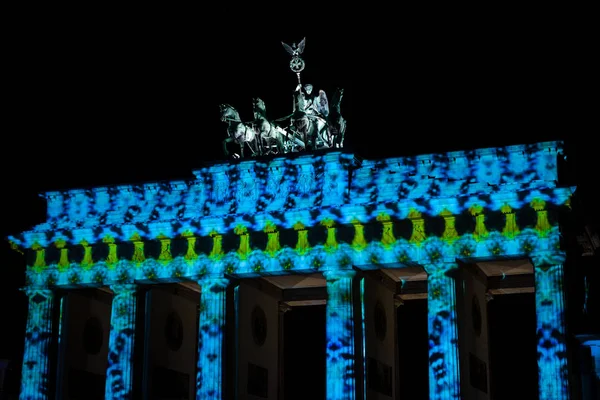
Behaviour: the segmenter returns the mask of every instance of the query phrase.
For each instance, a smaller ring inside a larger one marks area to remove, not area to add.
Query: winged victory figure
[[[305,38],[303,38],[296,46],[296,43],[292,43],[292,46],[289,45],[283,42],[282,43],[283,46],[288,53],[294,57],[298,57],[299,55],[303,53],[305,46]]]
[[[317,98],[318,99],[315,99],[317,111],[326,118],[328,116],[329,112],[329,107],[328,100],[326,94],[324,90],[319,90],[319,94]]]

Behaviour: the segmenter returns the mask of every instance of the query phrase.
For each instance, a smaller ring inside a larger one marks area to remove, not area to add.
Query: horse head
[[[263,100],[262,99],[257,97],[258,98],[253,98],[253,109],[254,117],[255,119],[266,118],[266,106]]]
[[[234,107],[228,104],[220,104],[220,108],[221,120],[224,122],[229,122],[231,121],[240,122],[241,120],[237,111]]]

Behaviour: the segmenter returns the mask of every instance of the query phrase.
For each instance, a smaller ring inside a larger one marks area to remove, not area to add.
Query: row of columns
[[[364,397],[364,385],[357,380],[364,377],[361,347],[365,344],[356,343],[355,336],[364,316],[355,315],[361,308],[354,305],[363,297],[353,289],[364,285],[353,285],[356,273],[353,269],[323,272],[327,285],[326,322],[326,399],[331,400],[344,400]],[[454,263],[440,263],[425,266],[428,276],[429,399],[441,400],[460,399],[460,381],[455,282],[449,273],[458,266]],[[544,268],[535,268],[538,347],[539,399],[568,399],[568,388],[564,331],[564,300],[562,288],[562,264]],[[200,308],[197,350],[198,356],[196,383],[196,399],[223,399],[225,350],[224,345],[224,334],[226,318],[226,295],[229,282],[225,277],[200,279]],[[54,294],[50,289],[25,289],[29,299],[29,305],[22,374],[21,399],[51,399],[49,380],[50,360],[49,351],[52,339]],[[131,399],[133,388],[133,357],[136,316],[136,284],[119,284],[110,287],[114,294],[112,305],[108,363],[105,390],[105,399]]]

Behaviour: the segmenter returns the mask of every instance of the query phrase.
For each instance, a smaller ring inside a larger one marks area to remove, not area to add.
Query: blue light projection
[[[85,240],[90,244],[102,242],[105,236],[112,236],[118,242],[129,241],[131,232],[137,232],[143,240],[155,240],[160,233],[172,238],[188,232],[198,236],[208,236],[212,230],[223,233],[232,231],[242,220],[250,230],[261,231],[269,219],[282,228],[290,228],[299,221],[308,226],[317,225],[327,212],[336,223],[349,223],[354,217],[363,222],[372,220],[383,210],[393,218],[405,219],[413,209],[432,217],[438,216],[443,200],[436,205],[418,199],[459,199],[456,206],[446,205],[459,213],[467,200],[475,200],[485,209],[499,209],[505,196],[514,210],[527,204],[522,197],[515,198],[514,193],[536,189],[554,204],[569,196],[570,189],[556,187],[556,153],[560,143],[550,142],[527,147],[521,146],[499,149],[483,149],[471,152],[454,152],[448,154],[360,161],[349,153],[333,152],[323,155],[309,155],[260,162],[256,160],[232,164],[219,164],[194,171],[194,180],[108,187],[45,193],[49,208],[47,221],[22,234],[8,237],[18,246],[30,248],[35,244],[45,247],[60,239],[75,247]],[[492,167],[480,161],[483,157],[491,158],[495,150],[496,161],[490,165],[502,165],[500,170],[481,172]],[[519,173],[512,172],[506,163],[507,151],[513,163],[519,160]],[[554,158],[540,166],[537,157]],[[524,174],[529,179],[520,180]]]
[[[198,367],[196,381],[196,399],[223,399],[223,351],[224,331],[226,316],[226,289],[229,282],[226,278],[208,278],[198,281],[201,293],[198,339]]]
[[[460,399],[460,378],[458,344],[458,330],[456,320],[456,305],[455,280],[448,275],[452,269],[458,268],[456,264],[440,262],[435,264],[428,264],[424,266],[428,276],[428,298],[429,364],[429,387],[430,399],[448,400],[453,399]]]
[[[28,315],[25,338],[25,343],[22,372],[20,400],[33,399],[48,399],[50,396],[49,389],[49,349],[52,338],[53,303],[54,299],[54,295],[51,290],[43,289],[26,289],[25,292],[28,297]]]
[[[338,400],[355,399],[356,393],[356,381],[355,366],[356,360],[354,342],[354,326],[352,281],[357,272],[353,270],[332,270],[323,273],[327,283],[326,324],[326,400]]]
[[[362,344],[363,372],[363,399],[367,398],[367,389],[366,360],[366,334],[365,311],[364,293],[365,287],[365,281],[364,277],[360,277],[360,293],[361,315]]]
[[[135,333],[136,301],[136,293],[137,285],[131,284],[118,284],[109,286],[114,294],[112,302],[107,374],[105,388],[105,399],[133,399],[133,357]]]
[[[78,287],[140,283],[199,281],[203,289],[199,368],[197,393],[200,398],[218,398],[222,392],[221,357],[224,316],[224,276],[251,277],[276,274],[323,272],[327,277],[331,307],[338,307],[328,318],[328,370],[327,391],[329,398],[347,398],[357,385],[348,368],[354,364],[354,349],[346,347],[354,339],[347,325],[352,314],[347,309],[351,279],[343,272],[353,268],[401,267],[405,265],[424,265],[429,273],[430,387],[432,398],[448,399],[460,396],[452,283],[445,274],[456,259],[470,260],[515,257],[562,256],[556,215],[560,207],[568,207],[574,188],[557,186],[557,159],[562,145],[559,141],[526,145],[367,161],[339,151],[216,164],[194,171],[195,179],[180,181],[45,193],[48,204],[47,221],[25,232],[9,237],[13,247],[31,252],[25,278],[29,288]],[[564,332],[561,324],[546,312],[550,300],[557,313],[563,313],[563,302],[550,296],[561,291],[560,281],[535,273],[540,299],[538,332],[543,338]],[[540,386],[553,379],[561,379],[560,388],[567,384],[562,372],[562,351],[540,350]],[[113,357],[110,369],[124,372],[123,392],[130,390],[127,354]],[[133,319],[116,320],[113,330],[120,345],[131,346],[134,337],[125,335],[121,323],[133,328]],[[136,305],[132,295],[122,295],[124,304]],[[551,397],[557,389],[539,389]],[[35,372],[45,376],[45,368]]]
[[[551,253],[537,255],[532,259],[535,267],[535,288],[537,323],[539,386],[539,400],[560,400],[569,398],[569,393],[565,328],[563,278],[564,274],[563,269],[564,258]]]
[[[239,348],[240,350],[239,341],[239,298],[240,300],[239,291],[239,284],[235,286],[233,293],[234,299],[233,298],[234,306],[234,312],[235,334],[235,371],[234,382],[237,383],[239,378]],[[238,399],[239,388],[237,384],[234,384],[234,398]]]

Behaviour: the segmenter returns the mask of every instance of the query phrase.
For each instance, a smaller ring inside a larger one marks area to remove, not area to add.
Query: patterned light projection
[[[569,394],[565,329],[563,278],[563,266],[564,258],[558,255],[541,253],[533,258],[535,268],[536,282],[535,292],[536,296],[537,329],[538,345],[539,387],[539,400],[562,399],[569,399]]]
[[[105,399],[133,399],[133,358],[135,335],[136,303],[136,293],[137,285],[129,284],[116,284],[109,286],[114,294],[112,304],[109,343],[108,363],[105,390]]]
[[[52,315],[54,298],[53,291],[46,289],[36,289],[31,288],[25,290],[29,300],[28,314],[22,372],[22,377],[20,399],[46,399],[50,397],[48,380],[49,376],[49,356],[48,352],[52,338]]]
[[[361,318],[362,344],[362,348],[363,366],[362,364],[363,372],[363,399],[367,399],[367,393],[366,356],[366,335],[365,312],[364,292],[365,288],[365,281],[364,277],[360,277],[360,284]]]
[[[327,278],[330,307],[338,305],[328,325],[327,399],[355,398],[356,378],[349,370],[355,363],[349,341],[353,340],[347,300],[350,270],[383,266],[390,268],[422,264],[429,274],[430,381],[431,399],[459,398],[453,282],[446,274],[457,259],[472,260],[512,258],[564,259],[559,240],[558,210],[568,207],[574,188],[558,186],[557,161],[562,145],[559,141],[410,157],[364,160],[339,150],[214,164],[195,171],[193,180],[45,193],[48,204],[47,222],[9,238],[15,248],[28,250],[27,284],[30,289],[41,289],[189,281],[201,282],[204,306],[200,320],[198,398],[220,398],[223,379],[219,368],[224,312],[224,276],[251,277],[276,274],[323,272]],[[562,293],[562,267],[545,271],[541,265],[562,266],[562,261],[535,265],[538,313],[540,391],[548,398],[564,398],[566,381],[562,360],[564,340],[558,338],[564,331]],[[126,372],[126,357],[115,361]],[[126,343],[129,339],[119,327],[118,332]],[[46,368],[34,372],[45,376]],[[32,312],[29,319],[39,318]]]
[[[456,321],[456,304],[455,281],[449,274],[453,269],[457,268],[457,264],[440,262],[435,264],[426,264],[425,269],[428,274],[428,320],[429,342],[429,387],[430,399],[460,399],[460,377],[458,343],[458,329]]]
[[[332,270],[323,273],[327,283],[326,324],[326,388],[327,398],[331,400],[346,399],[354,399],[356,390],[354,327],[352,281],[357,272],[353,270]]]
[[[223,399],[223,349],[224,331],[226,316],[225,312],[226,306],[226,289],[229,281],[224,278],[207,278],[199,281],[201,294],[198,341],[198,368],[196,380],[196,399]]]

